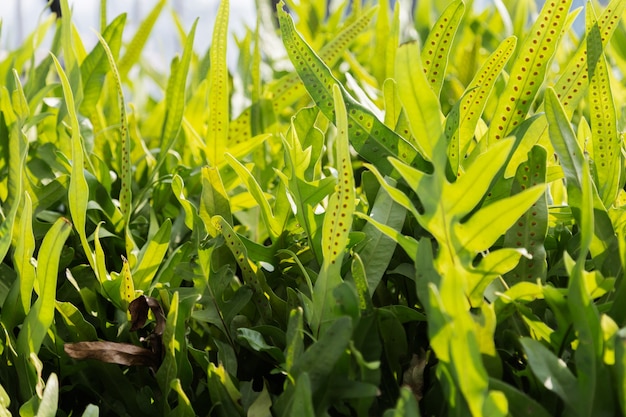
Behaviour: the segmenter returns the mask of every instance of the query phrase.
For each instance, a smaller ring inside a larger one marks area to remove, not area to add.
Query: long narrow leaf
[[[592,4],[588,1],[586,10],[587,51],[588,77],[590,85],[589,98],[591,108],[590,116],[594,165],[597,177],[597,187],[599,195],[606,208],[611,207],[617,196],[621,181],[620,177],[622,173],[622,155],[621,151],[622,141],[617,129],[617,112],[610,84],[609,72],[602,44],[602,37]]]
[[[18,366],[25,377],[31,374],[27,361],[32,353],[37,354],[54,319],[55,303],[59,261],[64,244],[72,229],[71,223],[64,218],[59,218],[46,234],[40,248],[38,257],[36,277],[39,290],[39,296],[27,316],[17,338],[17,351],[19,359]],[[34,384],[20,387],[23,393],[33,390]],[[27,382],[27,378],[22,378],[19,383]]]
[[[229,82],[226,56],[227,48],[228,23],[229,13],[229,0],[221,0],[214,28],[210,53],[211,63],[209,74],[210,89],[208,130],[206,140],[208,162],[215,167],[220,165],[224,157],[225,146],[228,140],[229,108]]]
[[[155,24],[160,15],[162,10],[166,4],[168,0],[159,0],[151,11],[141,23],[134,36],[127,46],[125,53],[119,61],[119,72],[120,76],[125,78],[132,67],[139,59],[142,51]]]
[[[551,2],[546,2],[531,29],[528,36],[520,46],[518,54],[513,64],[508,82],[505,90],[499,99],[497,109],[490,127],[488,139],[489,143],[502,139],[524,120],[537,93],[545,77],[550,61],[556,50],[561,33],[567,19],[572,0],[559,0]]]
[[[396,81],[398,85],[399,97],[407,114],[412,133],[420,150],[431,162],[434,157],[434,149],[442,134],[442,127],[438,96],[431,88],[422,68],[418,45],[414,43],[401,45],[396,56]]]
[[[348,119],[345,105],[339,87],[334,85],[333,90],[337,128],[336,151],[337,171],[338,175],[336,189],[329,199],[322,227],[322,251],[323,259],[322,270],[315,284],[313,298],[315,305],[313,328],[319,333],[320,326],[331,318],[334,301],[333,292],[342,280],[340,271],[353,221],[353,214],[355,206],[355,188],[348,137]]]
[[[465,10],[465,5],[463,0],[458,0],[453,2],[446,8],[437,21],[425,41],[421,53],[421,58],[426,79],[436,96],[439,97],[446,72],[449,55],[452,49],[454,38]]]
[[[88,260],[92,266],[94,261],[91,248],[88,243],[86,233],[86,215],[89,193],[89,189],[84,172],[84,149],[81,137],[79,123],[75,105],[73,92],[63,67],[54,55],[52,55],[62,86],[67,112],[70,120],[71,130],[72,168],[68,193],[69,207],[72,220],[80,238],[83,249],[88,256]]]
[[[361,156],[372,163],[376,163],[379,169],[385,174],[390,174],[391,168],[386,157],[394,156],[408,163],[425,170],[429,166],[413,146],[382,123],[368,110],[356,101],[340,86],[343,97],[348,113],[348,131],[352,145]],[[335,113],[332,86],[338,83],[327,66],[296,31],[292,19],[283,9],[284,3],[280,2],[278,8],[278,13],[282,35],[287,51],[307,90],[320,110],[331,120],[335,120]]]

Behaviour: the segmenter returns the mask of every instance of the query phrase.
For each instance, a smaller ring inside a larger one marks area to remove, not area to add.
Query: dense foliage
[[[125,15],[109,20],[102,0],[100,42],[88,51],[73,26],[67,0],[62,0],[63,18],[43,20],[34,34],[0,61],[0,326],[0,415],[251,416],[610,416],[626,414],[626,217],[624,123],[626,52],[625,0],[571,10],[572,0],[549,0],[537,11],[534,0],[506,0],[481,12],[462,0],[420,0],[414,12],[401,9],[400,2],[381,1],[377,7],[357,2],[289,1],[273,11],[268,2],[258,1],[259,23],[237,42],[238,67],[230,72],[227,65],[229,2],[221,0],[209,51],[199,56],[193,48],[196,24],[186,33],[179,23],[182,52],[163,75],[141,56],[144,45],[167,2],[160,0],[132,36],[125,36]],[[49,54],[41,54],[40,41],[54,32]]]

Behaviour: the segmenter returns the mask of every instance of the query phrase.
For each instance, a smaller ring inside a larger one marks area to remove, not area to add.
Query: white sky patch
[[[160,70],[169,70],[169,63],[176,54],[182,53],[183,46],[180,41],[172,13],[174,10],[178,14],[185,32],[189,31],[195,19],[199,18],[194,44],[195,50],[202,54],[206,52],[210,44],[219,0],[170,0],[163,10],[144,50],[144,55]],[[2,0],[0,15],[2,22],[2,30],[0,34],[0,51],[18,47],[23,41],[38,25],[40,20],[49,17],[44,0]],[[88,51],[96,45],[97,38],[92,29],[99,29],[99,18],[100,0],[68,0],[73,12],[73,20]],[[107,5],[107,18],[109,22],[121,13],[128,13],[124,36],[125,41],[129,40],[141,22],[158,2],[158,0],[108,0]],[[229,50],[234,51],[236,47],[234,36],[243,37],[246,27],[252,28],[256,25],[255,0],[238,0],[230,2],[230,10],[229,31],[233,34],[229,38]],[[229,67],[234,68],[237,58],[236,54],[229,54]],[[51,35],[44,47],[51,43]]]

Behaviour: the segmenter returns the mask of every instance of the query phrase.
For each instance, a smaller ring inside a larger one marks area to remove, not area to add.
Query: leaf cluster
[[[237,41],[238,66],[228,68],[229,1],[220,1],[210,48],[202,54],[193,49],[197,21],[185,32],[177,17],[181,49],[164,75],[142,59],[142,50],[167,2],[160,0],[128,40],[125,14],[109,20],[102,0],[98,42],[90,51],[74,28],[67,0],[61,0],[62,18],[43,20],[30,39],[0,60],[0,403],[0,415],[355,416],[609,416],[626,414],[626,214],[624,125],[625,0],[571,10],[572,0],[548,0],[538,11],[533,0],[505,1],[482,11],[465,1],[421,0],[411,13],[394,1],[369,2],[281,1],[275,9],[257,0],[258,23]],[[49,31],[54,34],[50,50],[39,60],[39,43]]]

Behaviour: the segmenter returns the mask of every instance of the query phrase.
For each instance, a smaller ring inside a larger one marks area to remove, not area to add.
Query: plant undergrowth
[[[67,0],[61,2],[63,17],[43,20],[31,37],[0,60],[0,356],[0,415],[244,416],[613,416],[626,414],[626,205],[623,137],[626,57],[625,0],[572,10],[572,0],[549,0],[538,10],[532,0],[505,1],[479,12],[470,1],[421,0],[412,12],[397,2],[334,2],[329,10],[325,0],[280,2],[276,10],[259,0],[257,25],[237,40],[237,51],[228,50],[229,2],[221,0],[209,50],[200,54],[193,48],[197,25],[185,32],[176,15],[182,51],[164,75],[142,58],[142,49],[167,2],[160,0],[131,36],[125,36],[125,14],[109,20],[103,0],[99,42],[89,50],[73,26]],[[40,41],[53,32],[50,51],[41,56]],[[230,53],[239,56],[236,68],[226,66]]]

